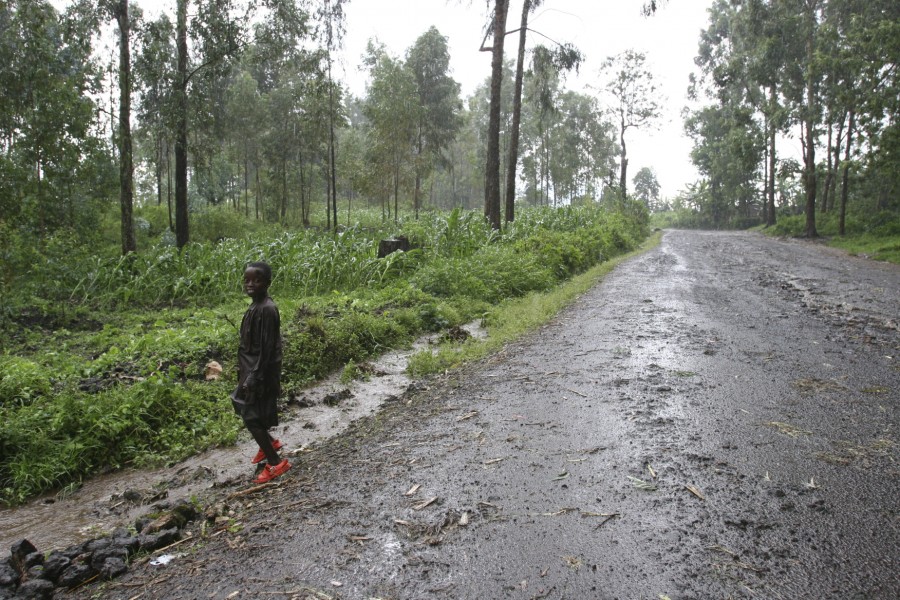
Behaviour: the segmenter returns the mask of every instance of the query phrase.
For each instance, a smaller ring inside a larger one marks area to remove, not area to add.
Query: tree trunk
[[[769,148],[767,142],[764,148],[764,177],[763,181],[764,185],[762,209],[762,223],[768,223],[768,204],[767,200],[768,196],[769,166]],[[766,138],[766,141],[768,141],[769,130],[771,126],[770,120],[766,114],[764,121],[764,130]]]
[[[839,121],[834,143],[832,150],[833,151],[832,168],[830,174],[832,178],[832,183],[828,197],[829,210],[835,210],[838,182],[838,168],[840,164],[840,154],[842,146],[843,134],[848,112],[844,112],[841,116]]]
[[[189,241],[187,190],[187,86],[188,81],[187,64],[188,60],[187,37],[187,6],[188,0],[177,0],[177,68],[175,101],[176,121],[175,160],[175,222],[176,244],[179,249],[184,247]]]
[[[163,142],[161,134],[157,134],[156,143],[156,159],[155,178],[156,182],[158,206],[162,206],[162,172],[163,150],[162,146]]]
[[[400,177],[400,163],[397,159],[394,166],[394,222],[397,223],[398,221],[399,193]]]
[[[509,146],[509,156],[507,169],[505,209],[505,221],[510,222],[514,221],[515,203],[515,190],[518,156],[519,134],[521,115],[521,101],[523,82],[525,47],[528,19],[531,8],[531,0],[524,0],[521,20],[513,100],[513,110]]]
[[[626,145],[624,136],[625,132],[625,125],[624,114],[621,119],[620,142],[622,153],[621,157],[620,176],[619,186],[620,188],[620,199],[624,202],[627,198],[627,167],[628,163]]]
[[[309,227],[309,196],[307,192],[307,187],[304,166],[303,168],[302,154],[298,154],[299,173],[300,183],[300,203],[301,221],[304,227]]]
[[[773,226],[776,224],[775,201],[775,184],[776,156],[776,127],[773,119],[769,133],[769,154],[768,158],[769,162],[768,175],[768,206],[766,226]],[[777,99],[777,94],[774,84],[770,89],[770,104],[773,108]]]
[[[282,163],[282,197],[280,211],[280,220],[283,225],[286,221],[287,205],[288,194],[287,187],[287,160],[283,158]]]
[[[415,174],[414,195],[413,199],[415,218],[417,221],[419,218],[420,197],[421,189],[421,177],[420,170],[423,148],[423,136],[421,123],[419,124],[417,135],[417,143],[415,163]]]
[[[137,251],[133,221],[133,175],[132,138],[130,125],[131,95],[130,46],[128,0],[118,0],[116,11],[120,34],[119,84],[120,91],[119,114],[120,189],[121,225],[122,255]]]
[[[851,109],[849,113],[847,132],[847,140],[845,150],[845,156],[842,167],[841,199],[839,217],[839,235],[845,235],[845,220],[848,195],[848,185],[852,138],[855,124],[855,110]]]
[[[806,198],[805,212],[806,216],[806,236],[810,238],[818,237],[816,226],[816,207],[817,179],[815,159],[815,145],[816,96],[814,71],[815,47],[816,7],[818,0],[807,0],[809,9],[806,45],[806,103],[803,120],[806,143],[804,157],[805,168],[804,179]]]
[[[167,139],[166,144],[166,163],[167,185],[166,193],[168,217],[169,230],[174,233],[175,229],[173,218],[173,213],[172,190],[173,192],[172,177],[171,150],[171,145]]]
[[[829,118],[827,135],[826,150],[826,174],[821,203],[821,211],[824,215],[829,209],[829,196],[834,177],[832,158],[832,145],[834,130],[833,124]]]
[[[334,84],[331,73],[331,45],[330,24],[329,26],[328,71],[329,93],[329,155],[331,207],[333,216],[334,230],[336,233],[338,225],[337,196],[336,185],[335,141],[334,124],[335,113]]]
[[[501,90],[505,29],[509,0],[496,0],[495,5],[493,23],[492,69],[490,95],[489,124],[485,178],[485,216],[493,229],[500,229],[501,225],[500,206],[500,129],[501,107]]]

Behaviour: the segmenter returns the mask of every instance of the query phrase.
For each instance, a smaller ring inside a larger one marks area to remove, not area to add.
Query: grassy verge
[[[0,334],[6,342],[0,353],[0,489],[0,504],[15,504],[44,491],[70,488],[94,473],[124,467],[171,463],[210,446],[233,443],[240,428],[227,399],[235,378],[236,325],[248,303],[238,286],[243,263],[266,258],[276,271],[272,292],[281,310],[285,350],[283,380],[285,393],[301,389],[337,369],[358,364],[388,349],[405,346],[417,336],[484,317],[499,340],[506,339],[505,328],[540,322],[560,307],[550,290],[590,284],[581,274],[637,247],[646,236],[646,221],[640,216],[594,207],[544,208],[525,211],[504,232],[491,231],[480,214],[454,211],[381,228],[352,227],[337,234],[315,231],[262,233],[193,245],[178,253],[163,240],[129,259],[76,254],[55,247],[44,262],[55,265],[53,278],[43,271],[22,269],[2,290],[8,301],[0,313]],[[380,260],[374,255],[378,240],[390,234],[406,234],[413,249]],[[511,307],[516,297],[532,308],[514,319],[493,307]],[[206,382],[203,368],[214,359],[223,367],[221,380]]]
[[[623,261],[647,251],[658,245],[663,232],[656,232],[643,243],[638,249],[599,264],[547,292],[533,293],[521,298],[510,299],[496,306],[484,315],[483,322],[489,334],[486,340],[471,339],[461,343],[447,342],[440,345],[436,351],[424,350],[411,357],[408,370],[413,376],[424,376],[459,367],[465,363],[483,358],[499,350],[506,344],[519,338],[543,325],[597,283]]]
[[[886,236],[877,236],[866,234],[850,237],[839,237],[828,239],[828,245],[846,250],[851,255],[864,257],[896,264],[900,264],[900,235]]]
[[[846,220],[846,235],[838,235],[838,218],[833,212],[817,217],[817,230],[822,239],[827,245],[845,250],[850,254],[900,265],[900,221],[886,213],[863,221],[851,215]],[[768,228],[760,227],[754,229],[768,235],[800,237],[805,235],[806,222],[804,214],[786,217],[780,217],[776,225]]]

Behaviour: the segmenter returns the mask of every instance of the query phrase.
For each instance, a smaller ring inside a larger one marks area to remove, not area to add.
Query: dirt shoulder
[[[294,458],[296,466],[282,482],[254,492],[247,486],[219,490],[224,515],[169,552],[175,558],[165,566],[139,561],[122,578],[56,597],[161,598],[708,598],[889,598],[900,583],[895,563],[898,546],[898,441],[900,268],[821,251],[816,245],[774,240],[753,234],[669,231],[658,248],[625,263],[545,327],[489,359],[438,379],[354,423],[346,433]]]

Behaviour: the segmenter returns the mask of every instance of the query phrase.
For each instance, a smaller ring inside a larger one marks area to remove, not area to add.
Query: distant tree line
[[[189,216],[209,206],[223,206],[259,221],[311,226],[311,214],[323,207],[329,229],[351,220],[353,207],[380,207],[385,219],[431,207],[476,209],[484,205],[492,77],[465,99],[450,69],[447,39],[433,26],[399,57],[372,39],[363,60],[370,76],[364,97],[352,97],[332,76],[332,59],[343,34],[343,0],[177,0],[174,13],[147,18],[138,4],[115,0],[69,2],[61,12],[48,0],[12,0],[0,6],[0,238],[6,249],[17,239],[47,240],[64,231],[87,239],[96,234],[98,221],[119,207],[123,253],[135,250],[132,206],[164,206],[175,243],[181,248],[190,241]],[[564,89],[565,75],[581,58],[573,47],[535,47],[526,54],[521,35],[520,58],[501,61],[497,154],[500,192],[509,192],[507,221],[512,201],[541,205],[559,205],[625,194],[624,130],[597,97]],[[523,7],[523,32],[528,13],[541,4],[534,0]],[[515,150],[509,153],[514,128]]]
[[[806,236],[817,236],[817,215],[835,212],[843,235],[849,208],[875,222],[896,221],[900,215],[900,3],[890,0],[717,0],[711,7],[708,27],[701,34],[691,94],[705,104],[688,114],[685,129],[694,140],[693,159],[703,178],[678,201],[703,214],[705,223],[715,226],[759,222],[774,225],[780,208],[804,212]],[[801,155],[787,151],[788,136],[800,141]]]

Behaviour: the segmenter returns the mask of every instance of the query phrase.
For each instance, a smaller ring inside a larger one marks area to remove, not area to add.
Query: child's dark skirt
[[[237,398],[235,394],[232,394],[232,404],[236,414],[242,418],[247,428],[258,428],[267,430],[278,425],[277,394],[254,394],[255,398],[253,400],[246,402]]]

